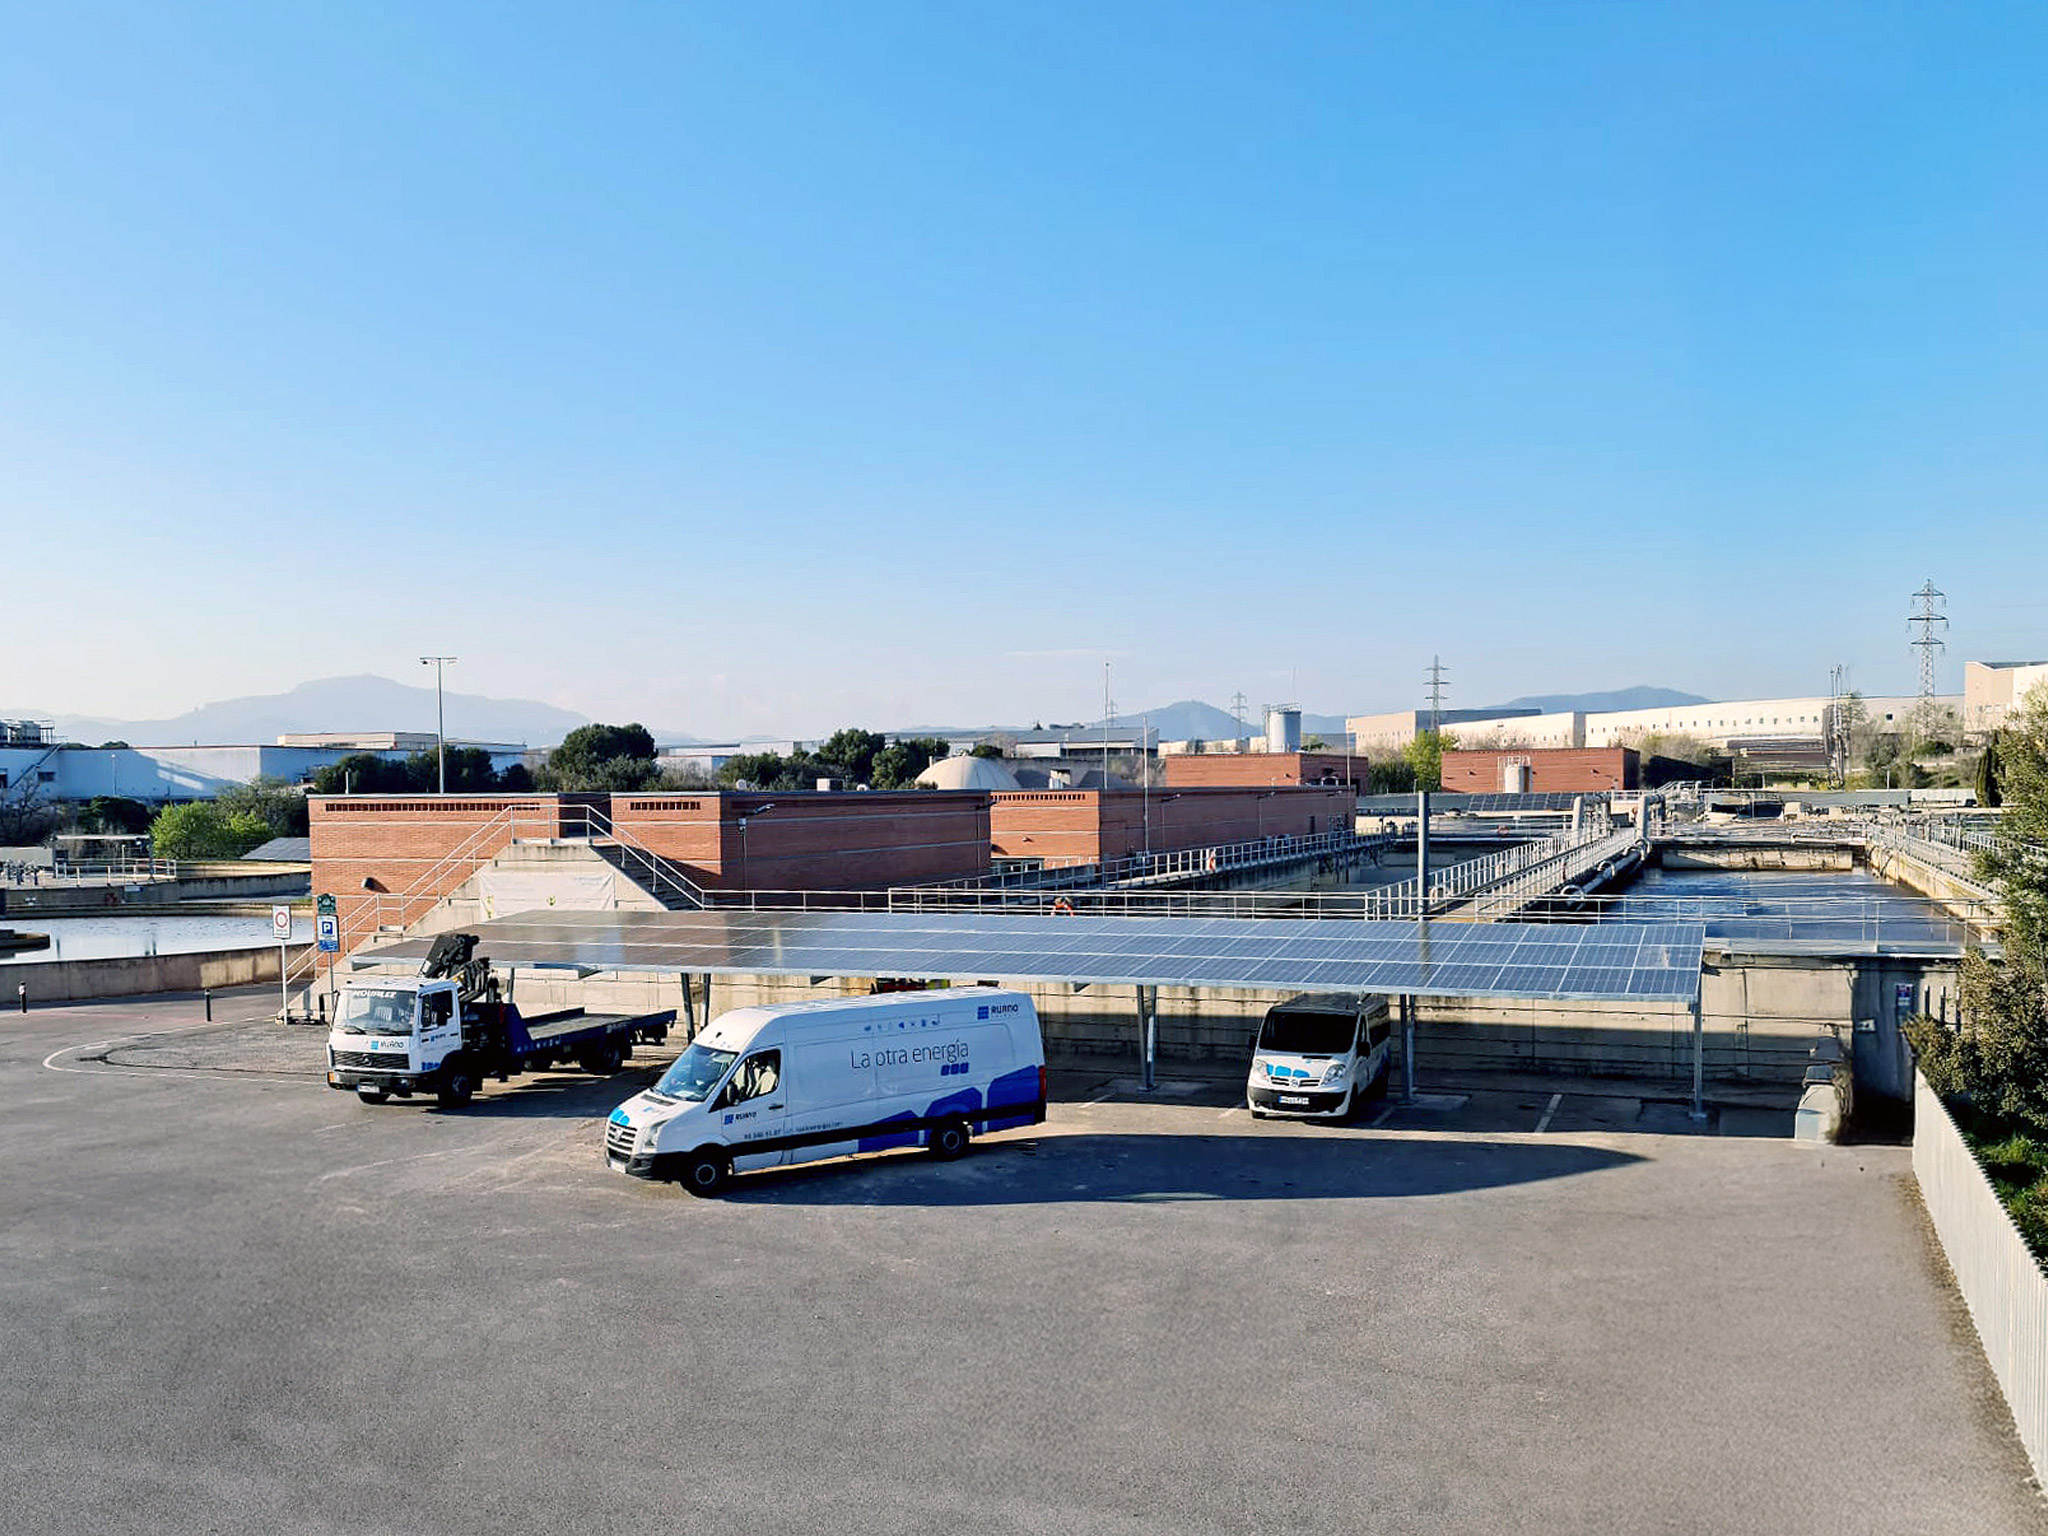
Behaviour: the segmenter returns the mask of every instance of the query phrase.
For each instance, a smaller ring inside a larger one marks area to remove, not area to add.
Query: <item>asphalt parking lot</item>
[[[597,1158],[603,1115],[639,1083],[558,1073],[446,1114],[421,1103],[370,1109],[318,1082],[318,1032],[251,1022],[271,1001],[260,991],[216,999],[216,1026],[176,997],[1,1015],[0,1528],[12,1532],[712,1531],[969,1532],[2048,1532],[1995,1388],[1927,1246],[1902,1147],[1802,1148],[1734,1120],[1696,1136],[1659,1103],[1511,1088],[1343,1128],[1251,1121],[1217,1084],[1178,1084],[1145,1102],[1073,1073],[1047,1127],[992,1136],[956,1164],[905,1153],[745,1177],[716,1202],[609,1174]]]

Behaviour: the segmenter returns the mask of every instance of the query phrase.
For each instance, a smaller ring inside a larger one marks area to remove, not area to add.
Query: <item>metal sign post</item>
[[[322,894],[316,900],[316,940],[318,953],[338,957],[340,949],[340,931],[335,899],[331,894]],[[331,959],[328,963],[328,1016],[333,1017],[335,1003],[335,962]]]
[[[274,905],[272,911],[273,935],[279,943],[280,995],[280,1021],[290,1023],[287,975],[287,947],[292,936],[293,918],[292,909],[287,905]]]

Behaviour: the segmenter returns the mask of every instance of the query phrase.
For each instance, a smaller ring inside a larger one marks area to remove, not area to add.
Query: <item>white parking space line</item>
[[[1387,1120],[1395,1111],[1398,1105],[1391,1101],[1384,1105],[1369,1123],[1367,1128],[1377,1128]]]
[[[1555,1113],[1560,1105],[1563,1096],[1560,1091],[1552,1095],[1545,1110],[1535,1128],[1535,1134],[1541,1134],[1546,1131]]]
[[[1216,1117],[1220,1120],[1225,1120],[1247,1113],[1245,1106],[1240,1105],[1221,1111]]]

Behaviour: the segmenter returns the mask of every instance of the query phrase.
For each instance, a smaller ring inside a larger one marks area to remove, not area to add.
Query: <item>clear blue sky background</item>
[[[1454,704],[1650,681],[1715,696],[1822,692],[1837,661],[1866,692],[1910,691],[1909,594],[1930,576],[1950,597],[1949,689],[1967,657],[2048,657],[2048,91],[2048,7],[1837,5],[295,5],[15,7],[0,66],[0,706],[139,717],[342,672],[420,680],[419,653],[460,654],[450,685],[709,735],[1095,716],[1107,656],[1122,709],[1234,692],[1345,713],[1415,704],[1432,652],[1452,668]]]

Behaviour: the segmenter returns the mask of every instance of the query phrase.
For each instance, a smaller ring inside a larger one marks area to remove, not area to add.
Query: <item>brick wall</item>
[[[989,821],[996,855],[1005,858],[1038,860],[1050,868],[1129,856],[1149,846],[1156,853],[1283,835],[1305,836],[1350,826],[1355,813],[1355,796],[1349,788],[1283,787],[1260,789],[1248,787],[1108,791],[1030,791],[992,795]]]
[[[1503,784],[1503,762],[1525,759],[1530,766],[1529,792],[1602,792],[1639,787],[1639,757],[1629,748],[1531,749],[1449,751],[1443,754],[1442,787],[1446,792],[1475,793],[1499,793]]]
[[[1161,757],[1167,790],[1202,787],[1263,787],[1315,784],[1326,780],[1349,784],[1363,780],[1368,765],[1365,756],[1326,752],[1294,753],[1204,754],[1174,754]]]
[[[607,816],[620,836],[676,861],[699,883],[712,887],[797,890],[854,889],[978,876],[990,869],[988,796],[979,792],[916,791],[783,796],[646,792],[631,795],[309,796],[314,891],[335,895],[345,934],[355,942],[372,922],[412,923],[512,840],[587,835],[590,828],[576,813],[584,804]],[[419,887],[417,900],[394,900]],[[743,839],[738,821],[749,819]]]
[[[903,791],[899,792],[638,794],[613,796],[614,824],[621,833],[686,866],[700,883],[719,888],[766,890],[848,890],[980,876],[990,868],[989,797],[983,792]]]

